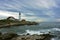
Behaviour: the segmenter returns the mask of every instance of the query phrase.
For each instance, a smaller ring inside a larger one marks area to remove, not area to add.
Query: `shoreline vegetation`
[[[0,28],[8,27],[13,26],[19,26],[30,25],[38,25],[38,23],[36,22],[27,21],[24,19],[23,18],[20,22],[19,20],[14,18],[15,17],[7,17],[9,18],[0,20]]]
[[[53,36],[55,35],[52,35],[48,33],[49,34],[45,34],[37,35],[38,34],[31,35],[28,33],[25,35],[19,35],[15,33],[3,33],[5,34],[1,33],[0,34],[0,40],[50,40],[55,37]]]

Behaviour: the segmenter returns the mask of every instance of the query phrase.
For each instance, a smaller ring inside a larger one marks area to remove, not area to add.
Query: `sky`
[[[42,22],[60,22],[60,0],[0,0],[0,19],[4,19],[10,16],[12,16],[18,19],[19,14],[18,16],[19,12],[21,12],[21,19],[25,19],[29,21],[33,21]]]

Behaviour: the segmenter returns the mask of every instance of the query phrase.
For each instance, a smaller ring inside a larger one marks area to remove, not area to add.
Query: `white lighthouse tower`
[[[21,13],[19,11],[19,21],[21,21]]]

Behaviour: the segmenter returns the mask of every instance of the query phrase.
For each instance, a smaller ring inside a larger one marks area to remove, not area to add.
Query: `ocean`
[[[56,35],[57,36],[51,39],[52,40],[60,40],[60,22],[42,22],[40,23],[38,24],[40,25],[29,25],[31,26],[26,25],[22,26],[17,26],[13,27],[13,26],[9,28],[2,28],[1,27],[0,32],[4,33],[8,32],[12,32],[16,33],[20,35],[29,33],[31,35],[36,34],[40,35],[41,34],[45,34],[51,32],[52,35]]]

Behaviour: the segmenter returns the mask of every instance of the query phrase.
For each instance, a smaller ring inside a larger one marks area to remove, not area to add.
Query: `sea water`
[[[25,34],[29,33],[31,35],[36,34],[40,35],[41,34],[45,34],[51,32],[51,34],[58,36],[57,37],[50,39],[53,40],[60,40],[60,23],[58,22],[41,22],[43,23],[39,23],[39,25],[34,25],[26,26],[28,25],[22,26],[17,26],[13,27],[13,26],[9,28],[2,28],[1,27],[0,32],[4,33],[8,32],[12,32],[16,33],[20,35],[21,34]]]

